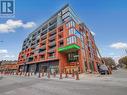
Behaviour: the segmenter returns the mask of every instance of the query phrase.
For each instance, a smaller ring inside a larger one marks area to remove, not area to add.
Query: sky
[[[95,40],[98,47],[102,56],[111,57],[117,59],[122,56],[125,56],[126,54],[124,50],[127,48],[127,0],[15,0],[15,17],[11,18],[0,18],[0,60],[5,60],[3,59],[10,60],[17,60],[18,56],[18,54],[21,50],[22,48],[22,44],[24,40],[28,35],[30,33],[36,29],[39,25],[45,21],[62,7],[66,4],[70,4],[70,5],[75,11],[81,20],[83,22],[88,26],[90,30],[94,32],[95,36]]]

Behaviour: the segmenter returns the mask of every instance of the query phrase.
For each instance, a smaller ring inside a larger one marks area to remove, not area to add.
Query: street
[[[113,75],[105,76],[96,76],[91,78],[89,77],[84,78],[84,79],[78,80],[60,79],[62,80],[54,79],[41,79],[29,77],[15,76],[4,76],[0,78],[0,95],[126,95],[127,93],[127,71],[122,69],[116,71],[115,72],[114,70]]]

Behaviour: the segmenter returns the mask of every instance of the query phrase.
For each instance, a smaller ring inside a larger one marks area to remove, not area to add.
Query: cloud
[[[25,28],[32,28],[36,26],[37,25],[33,22],[28,22],[22,26]]]
[[[18,58],[13,54],[11,54],[7,51],[9,50],[4,49],[0,49],[0,60],[16,60]]]
[[[127,47],[127,43],[119,42],[115,43],[114,43],[110,45],[111,48],[120,49],[126,49]]]
[[[17,60],[17,57],[15,55],[11,54],[5,54],[1,56],[0,55],[0,60]]]
[[[21,20],[14,20],[10,19],[5,22],[6,23],[0,24],[0,33],[6,33],[11,32],[15,32],[15,29],[20,28],[25,28],[29,29],[34,27],[37,25],[33,22],[29,22],[23,23],[23,21]]]
[[[12,55],[9,55],[7,54],[3,57],[8,58],[14,58],[16,56]]]
[[[0,49],[0,54],[5,54],[9,52],[5,49]]]

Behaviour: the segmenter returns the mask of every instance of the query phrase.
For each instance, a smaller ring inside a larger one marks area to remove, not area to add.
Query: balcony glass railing
[[[55,58],[55,56],[50,56],[47,58]]]

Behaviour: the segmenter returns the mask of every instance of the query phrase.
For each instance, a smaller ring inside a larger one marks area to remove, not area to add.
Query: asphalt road
[[[127,95],[127,71],[123,70],[118,70],[113,73],[113,75],[109,76],[104,76],[96,77],[92,79],[90,78],[85,78],[87,79],[76,81],[78,80],[65,80],[67,79],[59,80],[53,80],[33,78],[27,77],[11,76],[7,76],[0,79],[0,95]]]

